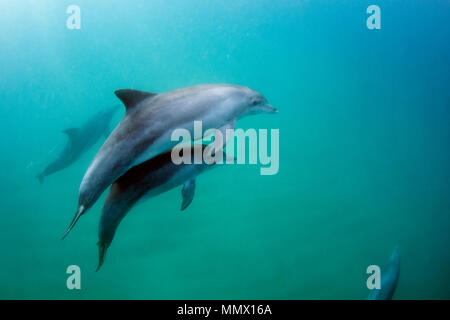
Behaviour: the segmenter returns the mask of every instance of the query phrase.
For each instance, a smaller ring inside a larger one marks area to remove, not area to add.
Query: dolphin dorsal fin
[[[76,137],[78,136],[79,128],[71,128],[67,129],[62,131],[62,132],[67,135],[70,141],[73,141],[78,138]]]
[[[195,178],[191,178],[184,183],[182,190],[182,195],[183,199],[181,209],[182,211],[186,209],[189,206],[193,199],[195,191]]]
[[[157,95],[158,94],[154,93],[142,91],[131,89],[120,89],[115,91],[116,96],[123,102],[127,111],[129,110],[138,104],[142,101],[150,97]]]

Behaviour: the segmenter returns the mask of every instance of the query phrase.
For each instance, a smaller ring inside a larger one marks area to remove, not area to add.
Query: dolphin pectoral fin
[[[79,134],[79,128],[70,128],[63,131],[62,132],[67,135],[69,139],[72,143],[74,141],[78,138]]]
[[[157,95],[158,94],[154,93],[142,91],[131,89],[120,89],[115,91],[116,96],[122,101],[127,111],[131,110],[134,107],[142,101],[150,97]]]
[[[44,173],[41,173],[36,176],[36,177],[39,181],[40,185],[42,186],[42,185],[44,181],[44,177],[45,177]]]
[[[228,122],[222,126],[216,129],[219,130],[221,132],[223,139],[223,148],[231,137],[233,135],[229,134],[227,135],[226,129],[234,129],[235,125],[235,120],[231,120],[233,121]],[[211,138],[207,138],[211,140],[214,136],[213,134],[209,134],[192,140],[194,142],[200,141],[208,137],[212,136]]]
[[[182,190],[182,195],[183,199],[182,202],[181,211],[185,210],[190,204],[192,201],[194,196],[195,190],[195,178],[192,178],[184,183]]]
[[[221,133],[223,138],[223,147],[225,147],[227,143],[232,136],[232,134],[227,134],[227,129],[234,129],[236,120],[232,120],[224,125],[218,129]]]
[[[96,244],[98,245],[99,253],[99,260],[98,265],[96,271],[96,272],[99,271],[99,270],[103,264],[106,254],[107,249],[108,249],[105,243],[101,241],[100,241]]]
[[[65,238],[70,232],[78,220],[84,212],[85,211],[84,206],[80,206],[71,223],[69,227],[63,236],[62,239],[66,239]]]

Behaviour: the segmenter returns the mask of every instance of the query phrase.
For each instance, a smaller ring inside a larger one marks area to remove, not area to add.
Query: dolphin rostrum
[[[94,145],[103,134],[106,137],[109,133],[109,124],[114,114],[118,108],[117,107],[107,108],[98,112],[79,128],[72,128],[64,130],[63,133],[67,135],[68,141],[66,145],[58,157],[45,168],[41,173],[36,176],[42,185],[45,177],[63,169],[74,163],[77,159]]]
[[[132,168],[112,184],[107,196],[103,207],[99,225],[99,239],[98,243],[99,251],[99,261],[97,269],[98,271],[104,260],[106,252],[112,241],[117,228],[122,220],[128,212],[139,200],[150,198],[183,184],[181,210],[185,210],[190,204],[194,197],[196,177],[206,170],[215,166],[214,163],[208,164],[204,161],[195,165],[193,161],[189,164],[184,163],[177,165],[171,160],[171,152],[170,150]],[[190,147],[193,155],[195,147],[205,149],[206,145],[196,144]]]
[[[171,140],[172,131],[181,127],[193,133],[194,121],[201,121],[205,129],[219,129],[223,134],[227,128],[234,128],[235,121],[245,115],[254,114],[262,112],[273,113],[277,112],[260,93],[243,86],[224,84],[206,84],[183,88],[164,93],[158,94],[128,89],[114,91],[118,98],[124,103],[126,110],[124,117],[102,146],[87,170],[80,185],[78,207],[77,212],[63,238],[69,233],[81,215],[91,207],[106,188],[129,169],[173,147],[177,143]]]
[[[398,281],[400,273],[400,256],[398,247],[396,246],[393,251],[388,263],[381,271],[381,285],[380,289],[373,289],[369,295],[368,300],[391,300],[394,294]]]

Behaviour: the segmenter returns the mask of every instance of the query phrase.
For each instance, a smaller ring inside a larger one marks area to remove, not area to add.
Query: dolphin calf
[[[171,151],[169,150],[139,165],[132,168],[112,184],[105,201],[100,219],[98,235],[99,260],[97,272],[103,264],[106,252],[112,241],[118,226],[128,212],[139,200],[150,198],[183,184],[181,210],[185,210],[189,206],[193,199],[195,191],[195,185],[196,177],[206,170],[215,166],[215,163],[209,164],[205,162],[194,164],[193,160],[190,164],[174,164],[171,158]],[[204,149],[205,145],[197,144],[191,147],[192,155],[194,148],[198,147]]]
[[[400,256],[398,247],[396,246],[393,251],[388,263],[381,271],[381,289],[373,289],[369,295],[368,300],[391,300],[393,296],[398,282],[400,271]]]
[[[73,163],[78,159],[98,141],[100,137],[104,135],[106,137],[109,133],[109,124],[114,114],[118,108],[117,107],[107,108],[98,112],[79,128],[72,128],[64,130],[63,132],[68,138],[67,144],[56,159],[52,162],[40,173],[36,176],[41,184],[43,183],[45,177],[61,170],[67,167]]]
[[[256,114],[262,112],[273,113],[277,112],[261,94],[247,87],[227,84],[206,84],[183,88],[164,93],[158,94],[129,89],[122,89],[114,92],[125,106],[126,112],[124,117],[102,146],[87,170],[80,185],[78,207],[77,212],[63,238],[68,234],[82,214],[91,207],[106,188],[129,169],[173,147],[177,142],[171,141],[171,133],[178,128],[187,129],[192,134],[195,121],[202,121],[203,127],[207,129],[211,128],[220,129],[223,134],[227,128],[234,128],[235,121],[245,115]]]

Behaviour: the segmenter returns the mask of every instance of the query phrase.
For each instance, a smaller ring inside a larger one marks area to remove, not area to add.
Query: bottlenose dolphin
[[[369,295],[368,300],[391,300],[393,296],[398,282],[400,271],[400,259],[399,250],[397,246],[396,246],[393,251],[388,263],[381,271],[381,289],[373,289]]]
[[[99,261],[97,269],[98,271],[104,260],[106,252],[112,241],[117,228],[121,221],[132,207],[141,199],[148,199],[183,184],[181,210],[185,210],[189,206],[193,199],[195,191],[195,185],[196,177],[207,169],[215,167],[215,163],[209,164],[204,162],[197,164],[187,164],[183,163],[179,165],[174,164],[171,158],[171,152],[170,150],[132,168],[112,184],[107,196],[103,207],[99,225],[99,240],[97,244],[99,248]],[[204,149],[205,145],[197,144],[191,147],[191,155],[193,154],[196,147]]]
[[[109,132],[109,124],[114,114],[118,108],[116,107],[109,108],[99,111],[94,115],[79,128],[72,128],[64,130],[63,133],[67,135],[68,139],[67,143],[57,158],[46,167],[41,173],[36,176],[41,184],[43,183],[45,177],[67,167],[73,163],[78,159],[98,141],[101,136],[108,136]]]
[[[227,84],[206,84],[183,88],[164,93],[158,94],[129,89],[123,89],[115,91],[116,96],[125,104],[126,112],[124,117],[102,146],[87,170],[80,186],[77,212],[63,238],[68,234],[82,214],[91,207],[106,188],[129,169],[173,147],[177,143],[170,140],[173,130],[179,128],[186,129],[193,133],[194,121],[201,121],[204,129],[214,128],[221,130],[225,138],[225,129],[234,128],[235,121],[245,115],[256,114],[262,112],[274,113],[278,110],[271,106],[261,94],[247,87]]]

